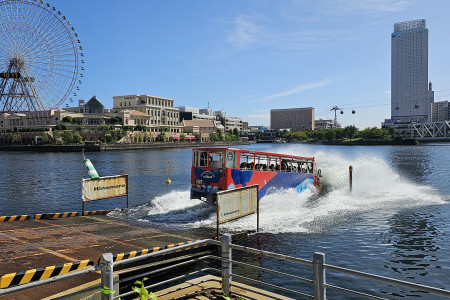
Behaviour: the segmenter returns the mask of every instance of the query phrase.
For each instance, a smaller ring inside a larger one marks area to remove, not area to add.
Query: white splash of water
[[[319,198],[314,188],[309,189],[298,195],[294,190],[285,190],[263,197],[260,203],[260,231],[269,233],[310,232],[317,228],[317,223],[332,224],[341,222],[351,215],[360,215],[367,212],[376,214],[381,213],[386,216],[392,215],[402,209],[434,204],[441,204],[445,203],[442,196],[432,187],[411,182],[401,177],[394,167],[386,163],[381,157],[361,155],[350,159],[331,153],[319,152],[314,155],[322,170],[323,176],[322,181],[329,191]],[[174,191],[166,195],[154,198],[150,204],[139,208],[146,210],[146,219],[155,222],[181,223],[193,227],[216,227],[215,207],[210,206],[198,200],[190,200],[188,191]],[[256,214],[231,222],[222,224],[221,228],[230,231],[252,230],[256,229]],[[349,164],[353,164],[353,190],[349,192],[348,169]],[[299,154],[298,149],[293,148],[291,152],[285,154]]]

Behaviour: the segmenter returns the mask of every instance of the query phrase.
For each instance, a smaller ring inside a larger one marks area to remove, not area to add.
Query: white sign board
[[[87,179],[83,179],[83,201],[85,202],[109,198],[122,196],[126,196],[128,192],[128,175],[121,175],[117,176],[101,177],[95,180]]]
[[[221,224],[235,219],[255,213],[257,213],[258,209],[258,185],[253,185],[251,186],[223,191],[217,193],[217,224]]]

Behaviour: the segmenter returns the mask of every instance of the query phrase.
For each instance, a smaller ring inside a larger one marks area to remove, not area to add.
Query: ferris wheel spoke
[[[62,84],[61,84],[59,80],[55,80],[61,78],[61,76],[58,76],[58,78],[54,78],[56,77],[55,75],[57,74],[45,75],[44,73],[40,73],[37,71],[35,71],[35,74],[39,75],[39,78],[41,78],[47,82],[47,84],[51,84],[52,86],[58,90],[58,92],[63,92],[65,86]],[[70,78],[71,77],[66,77],[66,79]],[[29,73],[31,72],[26,72]],[[64,77],[63,75],[62,77]]]
[[[34,74],[40,72],[41,76],[50,69],[52,70],[51,73],[51,75],[59,75],[63,76],[67,78],[73,78],[73,76],[66,74],[68,73],[66,69],[61,69],[57,68],[52,65],[46,65],[46,69],[45,67],[33,66],[28,66],[27,68],[29,73]]]
[[[4,23],[5,30],[7,33],[9,32],[13,32],[13,30],[11,24],[8,22],[5,21],[10,20],[9,14],[9,10],[7,9],[2,9],[0,12],[2,13],[1,18],[3,25]],[[7,38],[3,38],[1,39],[6,41],[4,42],[7,42],[9,47],[13,47],[14,45],[14,43],[10,33],[5,35],[3,35]]]
[[[53,43],[54,43],[58,40],[54,38],[54,34],[58,31],[54,29],[60,28],[56,25],[59,25],[60,21],[57,16],[52,18],[50,17],[52,14],[50,10],[50,13],[44,18],[40,24],[40,30],[34,32],[40,36],[48,38],[51,38]],[[38,39],[34,39],[35,45],[37,42],[37,45],[40,46],[40,43],[38,43]],[[30,46],[31,49],[34,46]]]

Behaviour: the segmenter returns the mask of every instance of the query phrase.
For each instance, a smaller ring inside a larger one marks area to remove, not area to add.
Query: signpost
[[[259,230],[259,184],[250,186],[217,192],[217,199],[216,203],[217,207],[217,238],[219,238],[219,225],[251,214],[257,213],[257,233]]]
[[[115,197],[126,196],[127,198],[127,209],[128,207],[128,175],[126,174],[124,175],[101,177],[98,179],[82,179],[82,196],[83,206],[82,210],[84,215],[84,203],[86,202]]]

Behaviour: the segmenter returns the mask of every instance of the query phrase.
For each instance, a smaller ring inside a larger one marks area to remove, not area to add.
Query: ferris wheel
[[[54,7],[42,0],[0,0],[0,112],[34,111],[58,108],[68,100],[73,101],[72,97],[76,97],[82,83],[84,63],[81,43],[74,28],[64,15]]]

